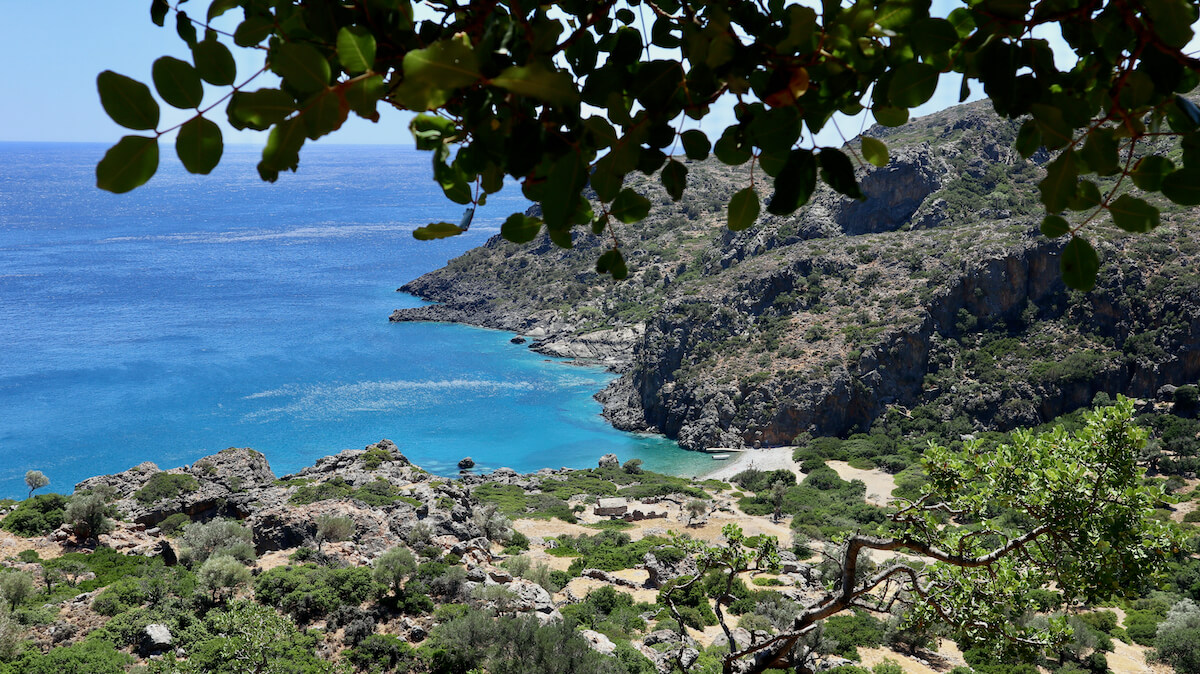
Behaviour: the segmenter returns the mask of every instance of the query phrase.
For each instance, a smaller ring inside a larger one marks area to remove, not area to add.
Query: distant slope
[[[659,206],[648,221],[618,231],[632,271],[626,282],[612,283],[592,271],[600,242],[590,235],[577,236],[574,251],[557,250],[545,238],[523,247],[496,238],[402,288],[442,304],[394,313],[393,320],[451,320],[522,332],[538,338],[535,348],[561,355],[593,356],[616,366],[623,376],[601,395],[608,417],[620,428],[658,430],[691,447],[789,443],[797,434],[836,435],[865,427],[890,405],[944,420],[964,416],[976,427],[1004,429],[1039,423],[1089,403],[1097,392],[1151,397],[1161,385],[1194,382],[1200,375],[1200,252],[1194,227],[1200,219],[1198,209],[1166,208],[1163,227],[1151,235],[1131,236],[1101,224],[1098,247],[1105,262],[1094,293],[1068,292],[1059,279],[1057,256],[1063,244],[1040,235],[1041,210],[1036,189],[1047,154],[1026,162],[1011,148],[1017,126],[996,118],[986,101],[942,111],[898,129],[871,129],[890,146],[892,163],[859,175],[869,200],[857,203],[825,190],[793,217],[764,216],[753,228],[737,234],[724,229],[724,207],[733,192],[749,184],[749,170],[708,161],[688,163],[691,195],[674,205],[654,179],[638,176],[629,183]]]

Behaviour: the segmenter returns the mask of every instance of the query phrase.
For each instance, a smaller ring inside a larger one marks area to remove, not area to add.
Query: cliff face
[[[1200,219],[1195,209],[1164,211],[1164,228],[1135,238],[1098,226],[1105,265],[1097,289],[1086,295],[1067,291],[1059,279],[1058,257],[1062,245],[1037,233],[1041,215],[1036,189],[1046,154],[1025,161],[1011,149],[1016,126],[995,119],[984,102],[948,110],[898,129],[872,129],[891,149],[891,164],[859,175],[869,200],[857,203],[824,190],[792,218],[767,217],[738,234],[724,229],[724,203],[747,182],[746,169],[689,161],[690,200],[672,205],[652,178],[633,179],[631,185],[665,208],[635,230],[620,231],[633,274],[625,283],[606,282],[591,271],[599,243],[586,234],[572,251],[555,250],[544,240],[523,248],[496,239],[403,288],[443,304],[395,313],[392,320],[452,320],[512,330],[535,338],[534,347],[556,355],[595,357],[623,374],[600,398],[609,419],[621,429],[662,431],[688,448],[790,443],[797,434],[842,434],[865,428],[888,407],[917,408],[945,420],[965,414],[976,427],[1005,429],[1041,422],[1089,403],[1098,392],[1151,396],[1161,385],[1194,382],[1200,374],[1200,279],[1193,272],[1199,249],[1188,226]]]

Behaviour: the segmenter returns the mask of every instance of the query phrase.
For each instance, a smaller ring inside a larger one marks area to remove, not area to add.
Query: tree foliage
[[[206,174],[221,160],[221,129],[207,118],[222,112],[237,129],[271,130],[257,169],[265,181],[297,169],[302,145],[338,130],[350,114],[377,121],[380,104],[418,113],[410,125],[418,148],[432,153],[433,178],[451,201],[469,206],[460,223],[434,223],[413,232],[421,240],[465,232],[475,210],[510,177],[543,209],[539,218],[513,213],[501,230],[507,240],[527,243],[544,230],[559,246],[570,247],[577,225],[608,236],[612,246],[598,257],[597,270],[621,279],[628,273],[620,247],[621,228],[646,218],[652,203],[622,183],[630,172],[657,173],[668,195],[678,201],[688,188],[688,170],[678,154],[747,166],[746,187],[730,199],[728,225],[736,231],[751,226],[761,211],[756,183],[770,183],[766,212],[786,216],[808,201],[820,181],[849,198],[864,199],[854,165],[886,165],[889,151],[880,140],[868,138],[840,147],[818,146],[813,139],[837,115],[869,110],[879,124],[896,127],[933,95],[941,77],[961,77],[964,100],[973,81],[981,84],[1000,117],[1026,118],[1015,145],[1027,158],[1043,147],[1058,153],[1040,186],[1046,236],[1071,236],[1062,255],[1063,278],[1074,288],[1091,288],[1100,262],[1083,230],[1105,211],[1120,229],[1143,233],[1159,225],[1159,209],[1135,191],[1159,193],[1176,204],[1200,205],[1200,108],[1181,95],[1200,83],[1200,61],[1184,52],[1197,16],[1198,0],[968,0],[945,17],[930,16],[930,0],[823,1],[818,9],[779,1],[627,0],[528,2],[424,3],[431,11],[422,19],[408,0],[286,2],[282,0],[213,0],[203,15],[153,0],[151,18],[161,27],[174,9],[174,28],[193,53],[191,63],[165,56],[155,61],[151,87],[108,70],[96,79],[102,104],[114,122],[149,135],[125,135],[97,165],[98,186],[119,193],[145,183],[158,168],[160,136],[178,129],[175,150],[187,171]],[[712,137],[687,125],[710,116],[721,99],[735,99],[736,121]],[[1060,30],[1075,60],[1060,70],[1048,41],[1034,35],[1040,27]],[[163,129],[156,93],[167,105],[197,113],[179,126]],[[251,73],[238,72],[230,45],[259,54],[262,65]],[[1182,155],[1144,152],[1147,142],[1167,135],[1182,144]],[[214,29],[214,20],[238,8],[242,19],[230,33]],[[256,84],[268,71],[281,78],[278,87]]]
[[[806,667],[811,655],[802,640],[826,620],[850,608],[883,613],[902,606],[906,610],[905,627],[944,623],[959,641],[997,656],[1016,650],[1033,651],[1065,645],[1072,634],[1065,618],[1052,618],[1039,625],[1017,619],[1036,607],[1036,592],[1052,583],[1065,597],[1093,603],[1146,589],[1182,546],[1181,535],[1169,525],[1150,517],[1165,497],[1160,485],[1146,484],[1137,460],[1147,433],[1132,422],[1133,402],[1121,396],[1115,405],[1086,413],[1082,427],[1072,433],[1060,428],[1039,435],[1017,431],[1012,443],[985,452],[975,440],[956,451],[932,445],[922,459],[930,480],[919,496],[891,508],[889,537],[853,534],[842,540],[830,593],[795,616],[791,628],[746,647],[735,644],[718,599],[717,616],[728,637],[727,671],[760,672],[770,668]],[[727,577],[726,595],[739,573],[774,569],[779,563],[774,539],[746,539],[735,525],[726,525],[724,546],[682,539],[675,543],[697,556],[700,574],[677,587],[683,591],[712,569]],[[917,561],[899,557],[875,570],[862,567],[870,550],[899,552]]]

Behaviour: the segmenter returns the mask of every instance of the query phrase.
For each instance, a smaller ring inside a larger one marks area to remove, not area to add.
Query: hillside
[[[724,227],[724,207],[730,195],[750,182],[746,167],[730,168],[715,161],[688,162],[690,193],[675,205],[654,179],[638,176],[632,185],[656,203],[650,220],[618,230],[631,270],[629,280],[613,283],[592,271],[600,240],[577,232],[573,251],[558,250],[545,238],[520,247],[495,238],[402,288],[438,305],[396,311],[391,320],[448,320],[510,330],[533,338],[533,348],[548,354],[597,360],[622,373],[600,396],[607,416],[619,429],[660,431],[687,448],[789,444],[800,434],[837,436],[867,429],[886,409],[956,424],[965,432],[1035,425],[1088,404],[1100,392],[1154,399],[1163,386],[1195,382],[1200,375],[1200,278],[1197,273],[1196,209],[1165,208],[1162,227],[1150,235],[1128,236],[1106,224],[1098,227],[1098,246],[1104,261],[1095,292],[1069,292],[1059,279],[1057,256],[1064,242],[1048,240],[1037,231],[1042,214],[1036,191],[1048,154],[1025,161],[1011,148],[1017,126],[996,118],[985,101],[943,111],[896,129],[874,128],[867,133],[885,139],[893,159],[886,168],[859,171],[867,202],[850,201],[825,189],[792,217],[765,216],[749,230],[734,234]]]

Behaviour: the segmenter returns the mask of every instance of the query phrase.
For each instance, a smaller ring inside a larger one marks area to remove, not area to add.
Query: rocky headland
[[[946,110],[896,129],[874,128],[867,132],[887,142],[892,158],[887,167],[858,169],[867,200],[859,203],[821,189],[809,205],[788,218],[764,214],[754,226],[737,234],[724,228],[726,200],[747,183],[744,169],[723,166],[713,159],[687,162],[691,196],[673,204],[653,176],[630,178],[630,184],[656,203],[651,219],[619,230],[631,271],[629,280],[614,283],[592,269],[603,242],[577,232],[572,250],[557,249],[545,237],[519,247],[498,237],[401,289],[439,304],[395,311],[392,321],[453,321],[512,331],[529,339],[538,352],[604,364],[622,375],[597,396],[617,428],[662,432],[688,449],[790,444],[799,436],[841,436],[865,430],[889,410],[928,416],[940,423],[962,418],[970,431],[1003,430],[1042,423],[1091,403],[1098,392],[1153,398],[1161,388],[1195,382],[1200,376],[1200,279],[1194,272],[1200,253],[1192,228],[1197,210],[1164,206],[1162,227],[1150,234],[1129,236],[1103,223],[1093,229],[1104,262],[1095,292],[1071,293],[1060,280],[1058,256],[1065,241],[1048,239],[1038,232],[1043,213],[1037,190],[1048,154],[1022,159],[1012,148],[1017,126],[995,118],[986,101]]]

